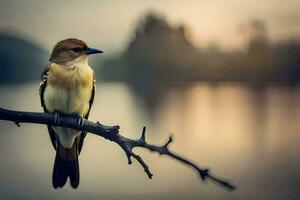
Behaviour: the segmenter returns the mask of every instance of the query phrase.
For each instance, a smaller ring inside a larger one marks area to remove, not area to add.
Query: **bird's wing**
[[[86,119],[88,119],[89,115],[94,99],[96,87],[96,81],[94,73],[93,75],[93,86],[90,99],[89,102],[89,109],[87,113],[84,117]],[[80,136],[78,147],[78,152],[80,153],[82,148],[85,137],[87,133],[88,132],[82,132]]]
[[[39,91],[40,97],[41,105],[43,108],[44,112],[46,112],[47,114],[48,111],[45,104],[44,99],[44,93],[47,83],[48,76],[50,67],[50,65],[47,65],[47,66],[43,72],[41,76],[41,79]],[[50,138],[53,146],[56,151],[57,145],[57,138],[54,131],[51,127],[52,126],[47,126]]]

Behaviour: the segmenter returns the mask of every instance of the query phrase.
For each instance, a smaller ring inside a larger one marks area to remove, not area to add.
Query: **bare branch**
[[[153,175],[150,170],[148,166],[141,157],[133,152],[133,148],[140,147],[151,151],[156,152],[162,155],[167,155],[195,169],[198,173],[201,179],[205,181],[205,180],[209,179],[223,187],[231,191],[235,189],[235,186],[228,182],[214,176],[210,174],[209,169],[201,168],[192,162],[170,151],[168,147],[174,141],[171,135],[168,140],[164,145],[160,146],[153,145],[146,142],[146,127],[144,127],[140,138],[136,140],[125,137],[119,134],[119,126],[105,126],[99,123],[100,122],[95,123],[87,120],[82,121],[81,124],[83,126],[78,127],[78,117],[73,116],[69,115],[60,115],[60,122],[59,126],[64,127],[71,128],[84,131],[95,134],[118,144],[122,148],[126,155],[128,160],[128,164],[132,163],[131,156],[138,161],[138,162],[143,168],[145,172],[151,180]],[[8,110],[6,109],[0,108],[0,120],[5,120],[14,122],[18,126],[20,126],[20,123],[30,123],[50,125],[57,126],[55,122],[55,115],[51,113],[25,112]]]

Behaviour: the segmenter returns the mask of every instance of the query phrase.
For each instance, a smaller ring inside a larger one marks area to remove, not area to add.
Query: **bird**
[[[96,82],[93,69],[88,63],[88,56],[94,54],[102,53],[104,51],[88,47],[84,41],[74,38],[69,38],[58,42],[53,49],[48,64],[43,72],[41,76],[41,81],[39,90],[41,105],[45,113],[55,113],[55,122],[54,126],[47,126],[52,145],[56,153],[53,167],[52,178],[52,184],[55,189],[64,187],[69,177],[71,187],[75,189],[79,186],[79,177],[80,179],[78,157],[81,151],[87,132],[68,128],[59,127],[61,115],[70,115],[78,117],[78,126],[82,125],[84,119],[88,119],[89,115],[94,99],[96,86]]]

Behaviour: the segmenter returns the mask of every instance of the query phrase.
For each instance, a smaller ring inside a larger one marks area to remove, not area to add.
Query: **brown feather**
[[[53,49],[52,53],[49,60],[51,62],[55,62],[55,58],[56,59],[59,57],[60,53],[66,50],[72,49],[75,48],[81,48],[86,49],[88,48],[86,44],[86,43],[81,40],[74,38],[70,38],[61,41],[57,43]]]

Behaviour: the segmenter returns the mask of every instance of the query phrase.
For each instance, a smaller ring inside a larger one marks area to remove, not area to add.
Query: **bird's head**
[[[81,40],[74,38],[70,38],[61,41],[57,43],[53,49],[52,53],[50,57],[49,61],[52,62],[60,64],[65,64],[74,60],[81,57],[83,58],[87,58],[87,56],[92,54],[103,53],[102,51],[97,49],[91,48],[86,45],[86,43]]]

